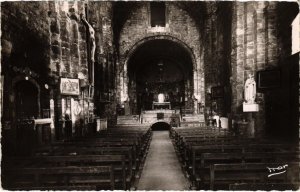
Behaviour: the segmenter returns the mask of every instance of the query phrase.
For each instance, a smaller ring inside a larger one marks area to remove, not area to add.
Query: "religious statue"
[[[92,63],[94,63],[95,59],[94,60],[96,46],[95,39],[95,31],[93,27],[91,25],[86,19],[83,15],[82,13],[81,15],[81,19],[82,21],[85,25],[88,30],[89,35],[90,47],[90,55]]]
[[[245,83],[244,94],[245,103],[248,104],[253,104],[255,103],[256,93],[256,83],[252,74],[250,74],[249,73],[248,78]]]

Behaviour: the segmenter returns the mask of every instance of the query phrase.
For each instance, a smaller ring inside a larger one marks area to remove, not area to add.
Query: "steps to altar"
[[[180,112],[179,110],[163,109],[159,109],[155,110],[147,110],[142,112],[141,115],[130,115],[118,116],[117,121],[117,125],[114,127],[122,127],[127,128],[125,127],[146,126],[150,126],[155,123],[160,122],[164,122],[169,124],[172,126],[192,127],[199,126],[203,125],[205,121],[204,116],[203,114],[184,114],[181,118]]]
[[[179,111],[167,109],[159,109],[157,110],[151,110],[143,111],[141,115],[141,121],[143,124],[146,123],[151,124],[162,121],[171,124],[172,121],[174,121],[174,119],[179,119],[180,117]]]

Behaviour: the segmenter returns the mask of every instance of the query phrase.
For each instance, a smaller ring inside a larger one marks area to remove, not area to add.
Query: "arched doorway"
[[[19,120],[30,119],[39,117],[38,89],[33,83],[27,80],[23,80],[18,82],[17,82],[15,86],[15,103],[16,119]]]
[[[15,110],[16,128],[16,134],[17,152],[18,154],[27,155],[31,153],[31,149],[36,145],[37,140],[36,134],[33,123],[31,120],[39,117],[40,106],[39,99],[39,87],[34,83],[37,83],[32,81],[26,80],[18,80],[14,85]]]
[[[168,123],[164,122],[158,122],[154,123],[151,127],[151,128],[153,131],[162,130],[170,130],[171,127]]]
[[[192,99],[193,95],[193,59],[191,54],[187,48],[175,41],[168,39],[153,39],[145,42],[137,47],[130,57],[127,63],[128,65],[128,91],[130,110],[131,108],[131,114],[138,114],[144,110],[149,110],[153,109],[153,102],[158,101],[158,95],[164,94],[164,100],[171,103],[171,109],[193,108],[194,103]]]

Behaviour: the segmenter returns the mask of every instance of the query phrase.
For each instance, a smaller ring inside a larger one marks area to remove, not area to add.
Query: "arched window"
[[[166,17],[165,13],[166,7],[164,2],[152,2],[150,3],[151,15],[151,27],[165,27],[166,23]]]

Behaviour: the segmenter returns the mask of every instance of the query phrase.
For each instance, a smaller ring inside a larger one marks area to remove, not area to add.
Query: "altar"
[[[171,103],[169,102],[153,102],[152,107],[153,110],[158,109],[171,109]]]

